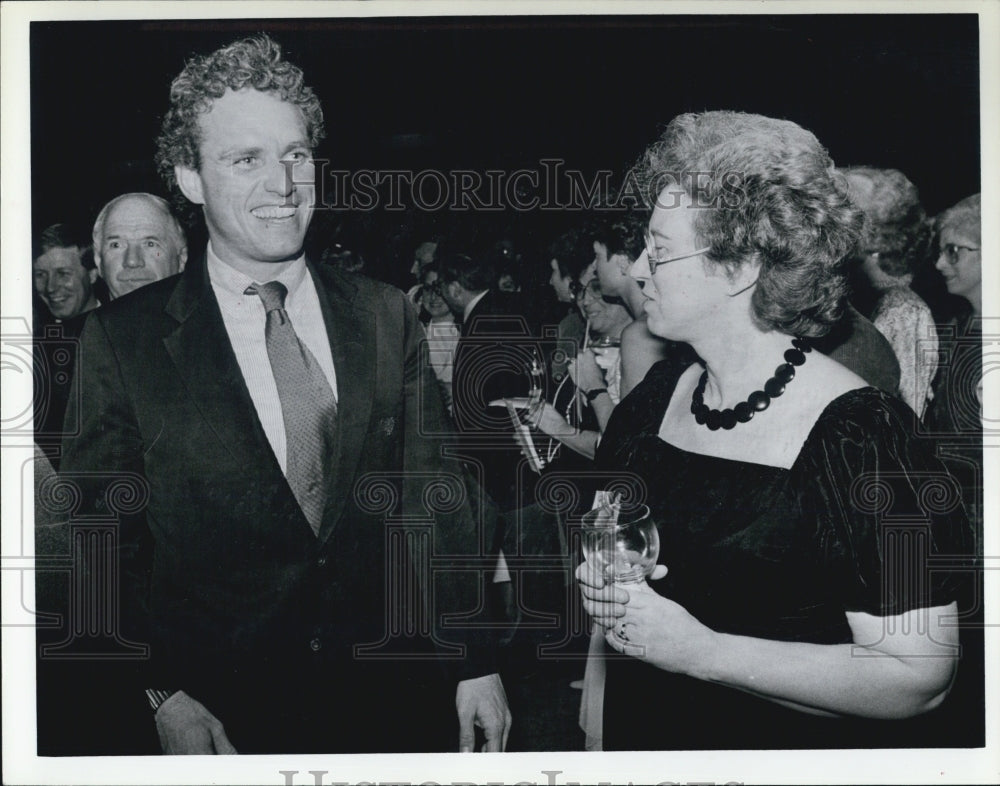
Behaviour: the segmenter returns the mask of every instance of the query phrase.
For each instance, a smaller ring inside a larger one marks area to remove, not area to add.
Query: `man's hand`
[[[155,720],[161,747],[164,754],[236,754],[237,752],[226,736],[223,726],[203,705],[182,691],[178,691],[167,699],[156,711]]]
[[[456,694],[456,704],[460,727],[459,749],[462,753],[474,751],[475,738],[474,725],[483,729],[485,738],[483,750],[488,752],[505,750],[512,720],[503,686],[498,673],[459,682]]]

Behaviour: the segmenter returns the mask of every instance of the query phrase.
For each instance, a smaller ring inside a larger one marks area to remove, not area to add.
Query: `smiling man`
[[[68,320],[95,308],[100,304],[93,288],[97,275],[86,240],[69,224],[55,224],[45,229],[37,238],[32,267],[34,290],[57,320]]]
[[[83,228],[73,224],[59,223],[47,227],[34,238],[32,270],[34,292],[49,313],[39,305],[34,310],[34,332],[36,340],[32,349],[37,388],[34,409],[35,442],[44,451],[54,468],[58,469],[61,455],[60,445],[67,405],[72,392],[71,377],[76,354],[71,348],[80,335],[89,312],[101,306],[94,287],[99,283],[90,247]]]
[[[99,213],[93,228],[93,244],[96,264],[114,299],[141,287],[182,271],[187,261],[188,251],[184,231],[163,198],[147,193],[127,193],[114,198]]]
[[[151,643],[151,657],[138,668],[136,690],[146,689],[164,753],[388,752],[473,749],[475,724],[484,729],[486,750],[502,750],[510,723],[503,687],[489,661],[490,641],[440,628],[445,615],[470,614],[476,607],[475,559],[479,556],[477,521],[461,487],[461,468],[443,459],[434,435],[448,430],[416,313],[400,291],[342,271],[310,265],[302,250],[315,198],[313,151],[324,135],[320,101],[272,40],[262,34],[192,60],[174,81],[156,157],[162,176],[203,210],[209,238],[205,253],[178,277],[153,283],[101,310],[84,333],[79,437],[66,440],[63,470],[83,487],[84,508],[106,509],[113,492],[97,474],[132,478],[149,492],[145,509],[121,515],[119,548],[125,637]],[[390,523],[419,521],[421,535],[401,539]],[[398,633],[402,618],[419,629],[405,640]],[[446,489],[451,496],[445,512],[431,506]],[[430,553],[437,559],[431,589]]]

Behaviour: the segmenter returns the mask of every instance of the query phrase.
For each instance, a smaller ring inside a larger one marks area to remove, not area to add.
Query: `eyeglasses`
[[[595,277],[589,281],[587,285],[582,285],[577,281],[573,281],[570,286],[571,291],[577,300],[583,300],[588,293],[592,298],[598,299],[602,297],[602,290],[600,280]]]
[[[663,265],[704,254],[711,249],[711,246],[706,247],[679,255],[668,257],[660,257],[651,233],[647,230],[646,235],[646,243],[647,259],[651,275],[655,275],[656,270]]]
[[[958,263],[961,251],[979,251],[981,248],[961,245],[952,243],[948,243],[940,248],[941,255],[945,256],[947,263],[954,267]]]
[[[434,294],[440,296],[444,290],[444,282],[439,279],[435,279],[433,282],[423,284],[422,291],[429,294]]]

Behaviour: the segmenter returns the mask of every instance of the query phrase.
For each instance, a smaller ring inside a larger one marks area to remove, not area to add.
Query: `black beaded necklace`
[[[792,348],[785,351],[784,358],[786,362],[777,367],[773,376],[765,384],[763,389],[751,393],[747,400],[725,410],[711,409],[704,404],[703,397],[708,378],[707,370],[703,372],[697,386],[692,395],[691,410],[698,424],[706,425],[712,432],[720,428],[728,430],[734,428],[736,424],[750,421],[756,412],[762,412],[768,408],[772,399],[783,395],[786,385],[795,377],[795,367],[803,365],[806,360],[806,356],[812,349],[805,339],[796,338],[792,340]]]

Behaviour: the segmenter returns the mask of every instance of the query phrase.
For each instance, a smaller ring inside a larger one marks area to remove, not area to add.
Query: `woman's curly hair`
[[[861,252],[878,252],[878,267],[886,274],[897,277],[912,274],[929,252],[932,229],[920,202],[917,187],[900,171],[893,169],[880,169],[868,167],[850,167],[839,170],[847,180],[850,198],[865,212],[866,219]]]
[[[732,272],[746,264],[760,263],[759,276],[751,300],[754,319],[762,328],[805,337],[823,336],[840,318],[846,293],[846,261],[859,241],[864,215],[847,197],[846,182],[834,173],[832,161],[815,136],[793,122],[725,110],[677,116],[667,127],[659,140],[649,147],[631,172],[651,207],[666,186],[679,184],[693,201],[695,231],[702,245],[711,247],[705,257]]]
[[[325,136],[323,113],[319,100],[311,88],[305,86],[302,69],[282,59],[281,46],[264,33],[231,43],[211,54],[192,58],[171,84],[170,108],[163,121],[160,135],[157,140],[156,165],[159,173],[171,190],[176,192],[175,164],[198,170],[200,166],[200,115],[210,110],[213,101],[223,96],[227,90],[236,91],[247,88],[269,93],[299,107],[302,112],[310,145],[315,148]]]

